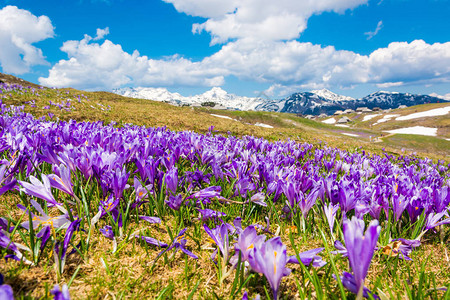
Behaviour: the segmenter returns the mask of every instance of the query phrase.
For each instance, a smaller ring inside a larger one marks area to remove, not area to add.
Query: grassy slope
[[[380,114],[367,122],[362,119],[368,114],[352,114],[348,115],[352,121],[352,128],[375,132],[379,135],[384,131],[409,127],[420,126],[438,128],[437,137],[433,137],[417,135],[396,134],[382,139],[382,147],[390,147],[397,150],[404,149],[410,152],[416,152],[421,155],[438,157],[440,156],[448,160],[450,153],[449,143],[446,139],[450,139],[450,119],[449,115],[420,118],[402,121],[398,121],[393,118],[389,121],[373,125],[387,114],[394,114],[404,116],[411,114],[449,106],[450,103],[439,103],[419,105],[401,109],[392,110],[389,112],[375,112],[371,114]]]
[[[63,89],[57,90],[47,89],[40,92],[40,97],[27,94],[14,94],[3,101],[4,103],[17,105],[22,104],[32,99],[36,99],[36,109],[26,105],[26,110],[38,116],[46,116],[48,112],[52,112],[62,120],[74,119],[78,121],[98,121],[126,123],[149,126],[165,126],[173,130],[192,130],[198,132],[206,132],[212,124],[219,133],[230,133],[238,136],[247,135],[253,135],[263,137],[270,140],[284,139],[288,138],[307,142],[326,141],[330,146],[351,149],[362,147],[367,151],[381,153],[383,147],[388,152],[401,154],[403,146],[386,143],[380,144],[370,142],[369,137],[380,136],[380,130],[371,128],[355,119],[353,128],[344,128],[298,117],[292,114],[263,112],[226,111],[205,108],[177,107],[165,103],[124,97],[109,92],[87,92],[70,89]],[[407,148],[421,156],[427,156],[433,159],[448,159],[450,152],[448,148],[441,149],[437,152],[431,151],[426,143],[409,143]],[[86,95],[90,101],[72,102],[76,110],[68,112],[52,106],[50,110],[41,109],[50,100],[54,102],[62,101],[67,98],[73,98],[82,94]],[[275,127],[271,129],[251,125],[257,122],[267,124]],[[228,116],[236,120],[221,119],[210,115],[211,113]],[[111,107],[111,111],[103,111],[98,104]],[[347,136],[341,133],[358,134],[358,138]]]

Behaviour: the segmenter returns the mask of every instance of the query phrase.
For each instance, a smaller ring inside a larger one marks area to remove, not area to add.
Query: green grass
[[[426,149],[422,151],[430,154],[439,154],[445,156],[450,148],[450,141],[440,138],[429,136],[422,136],[407,134],[395,134],[395,135],[384,137],[383,140],[382,145],[393,146],[404,149],[408,153],[413,152],[417,149]]]

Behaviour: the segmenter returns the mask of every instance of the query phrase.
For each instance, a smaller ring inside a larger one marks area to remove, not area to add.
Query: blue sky
[[[0,71],[16,75],[31,81],[49,86],[70,87],[92,90],[108,90],[125,86],[164,87],[171,91],[187,95],[201,93],[216,85],[238,95],[253,96],[263,91],[271,97],[276,98],[298,91],[326,88],[338,93],[355,97],[361,97],[378,90],[446,95],[450,97],[450,18],[450,2],[446,0],[318,0],[314,1],[270,0],[84,0],[73,1],[65,0],[36,1],[30,0],[0,0]]]

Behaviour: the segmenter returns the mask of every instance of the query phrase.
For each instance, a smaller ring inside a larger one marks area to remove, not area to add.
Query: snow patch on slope
[[[383,118],[379,120],[375,123],[373,124],[375,125],[377,124],[386,122],[391,120],[392,118],[400,116],[399,114],[386,114]]]
[[[274,128],[273,126],[266,124],[257,122],[255,125],[256,126],[267,128]]]
[[[380,114],[371,114],[373,115],[368,115],[364,116],[363,121],[368,121],[378,116],[380,116]]]
[[[436,136],[437,134],[437,128],[433,128],[421,126],[413,126],[415,127],[402,128],[393,130],[385,131],[386,132],[394,134],[412,134],[419,135],[432,136]]]
[[[334,118],[328,118],[330,119],[323,120],[322,123],[330,124],[334,124],[336,123],[336,119]]]
[[[235,121],[237,121],[228,116],[219,115],[215,114],[209,114],[212,116],[220,118],[227,119]]]
[[[450,106],[446,106],[448,107],[439,108],[421,112],[410,114],[405,116],[397,117],[396,120],[400,121],[413,119],[418,118],[429,117],[440,116],[448,114],[450,111]]]
[[[359,137],[359,135],[350,133],[341,133],[341,134],[353,137]]]

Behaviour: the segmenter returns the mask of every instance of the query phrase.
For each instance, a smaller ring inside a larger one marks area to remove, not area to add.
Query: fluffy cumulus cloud
[[[416,40],[410,43],[404,42],[392,42],[388,47],[378,49],[371,53],[368,58],[370,64],[369,69],[371,76],[371,81],[377,83],[392,83],[403,82],[407,83],[414,82],[426,82],[430,83],[435,82],[450,82],[450,42],[429,44],[422,40]]]
[[[227,43],[219,52],[206,59],[209,64],[216,65],[236,76],[246,79],[272,83],[279,88],[285,87],[308,88],[336,87],[347,88],[357,84],[368,83],[378,84],[382,87],[395,86],[412,83],[431,82],[450,82],[450,42],[429,44],[421,40],[416,40],[410,43],[393,42],[385,48],[380,48],[368,55],[362,55],[349,51],[337,50],[333,47],[323,47],[309,43],[301,43],[297,41],[279,42],[264,42],[257,45],[244,40]]]
[[[269,0],[232,0],[228,1],[218,0],[164,0],[165,2],[172,3],[179,12],[183,12],[190,15],[203,17],[208,19],[204,23],[194,24],[193,29],[194,32],[208,31],[212,36],[212,43],[222,43],[232,39],[273,40],[289,40],[297,38],[306,28],[308,18],[314,14],[329,11],[342,12],[368,2],[367,0],[326,0],[304,1],[281,0],[277,1]]]
[[[368,80],[367,68],[364,68],[366,61],[365,57],[349,51],[338,51],[333,47],[323,47],[309,43],[301,43],[297,41],[281,42],[261,42],[255,48],[253,44],[243,39],[223,46],[221,50],[207,59],[208,64],[219,65],[223,69],[228,70],[231,74],[244,79],[270,83],[275,82],[284,85],[306,85],[314,83],[320,83],[332,85],[346,85],[352,82]]]
[[[39,79],[42,84],[49,86],[68,86],[91,89],[113,89],[124,85],[145,86],[219,86],[223,84],[225,76],[232,75],[241,79],[266,83],[274,85],[268,91],[284,94],[295,89],[339,88],[347,88],[358,84],[369,83],[376,84],[380,87],[389,87],[412,83],[431,82],[450,82],[450,43],[442,43],[428,44],[421,40],[416,40],[410,43],[402,43],[394,42],[367,55],[361,55],[350,51],[338,50],[331,46],[326,47],[295,41],[263,41],[256,43],[245,39],[227,43],[218,52],[197,62],[178,56],[173,56],[162,59],[153,59],[140,55],[138,51],[131,53],[125,52],[120,45],[105,40],[102,44],[93,42],[92,38],[86,35],[81,41],[66,41],[61,49],[69,56],[69,60],[61,60],[51,69],[48,77]]]
[[[47,64],[41,49],[35,47],[32,44],[54,36],[53,26],[50,20],[47,16],[42,16],[38,17],[25,10],[17,8],[16,6],[7,6],[0,10],[0,64],[4,72],[16,74],[22,74],[28,72],[33,65],[38,65]]]
[[[47,86],[63,87],[68,86],[89,89],[110,89],[129,84],[136,85],[155,86],[190,85],[211,86],[222,85],[224,78],[220,74],[224,70],[208,69],[201,64],[178,56],[172,56],[165,59],[155,60],[142,56],[136,51],[130,54],[124,51],[121,46],[106,39],[102,44],[93,42],[91,37],[87,35],[81,41],[66,41],[60,49],[68,55],[69,60],[61,60],[51,68],[47,78],[39,78],[40,83]]]

